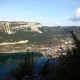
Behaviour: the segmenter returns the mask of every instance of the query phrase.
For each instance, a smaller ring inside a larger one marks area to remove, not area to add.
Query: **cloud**
[[[79,9],[78,7],[76,11],[75,11],[70,19],[71,21],[75,22],[80,21],[80,6]]]

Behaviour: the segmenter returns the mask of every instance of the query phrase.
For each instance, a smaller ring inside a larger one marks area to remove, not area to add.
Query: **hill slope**
[[[52,42],[53,45],[54,43],[57,44],[61,39],[65,39],[71,35],[68,34],[70,33],[68,32],[73,30],[79,37],[80,33],[80,27],[70,26],[72,27],[63,27],[57,26],[59,27],[53,27],[43,26],[39,23],[24,22],[0,22],[0,43],[5,42],[12,42],[24,40],[28,40],[30,42],[28,43],[36,44],[34,43],[39,44],[46,44]]]

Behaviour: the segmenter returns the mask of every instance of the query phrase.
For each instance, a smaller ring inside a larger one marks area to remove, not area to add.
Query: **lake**
[[[16,68],[17,66],[18,68],[19,63],[25,58],[26,54],[26,52],[22,52],[20,53],[3,53],[5,54],[1,53],[0,54],[0,75],[2,75],[2,74],[10,72],[11,70]],[[33,52],[33,55],[35,58],[39,58],[43,56],[41,54],[37,52]]]

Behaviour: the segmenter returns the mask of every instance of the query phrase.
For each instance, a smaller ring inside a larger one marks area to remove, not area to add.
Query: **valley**
[[[46,54],[44,53],[53,52],[54,52],[54,55],[51,54],[51,55],[53,58],[55,54],[57,56],[61,55],[62,52],[64,56],[65,54],[65,50],[69,49],[67,48],[71,49],[73,46],[73,40],[71,38],[70,32],[68,31],[74,31],[74,33],[76,33],[79,38],[80,32],[80,27],[78,26],[53,26],[54,27],[46,26],[42,26],[42,24],[41,23],[33,22],[17,22],[1,21],[0,24],[0,53],[12,53],[21,52],[25,52],[29,49],[30,52],[39,52],[43,54],[44,55]],[[45,56],[50,56],[49,54]],[[12,33],[9,33],[10,32]]]

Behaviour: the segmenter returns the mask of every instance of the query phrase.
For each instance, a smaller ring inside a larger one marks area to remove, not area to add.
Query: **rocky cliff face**
[[[11,34],[14,33],[19,30],[22,30],[30,32],[34,32],[43,33],[38,29],[42,27],[42,24],[34,22],[11,22],[5,21],[1,21],[0,24],[0,30],[6,32],[7,34]]]

